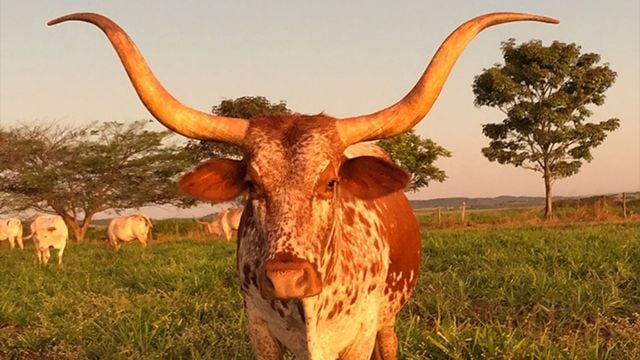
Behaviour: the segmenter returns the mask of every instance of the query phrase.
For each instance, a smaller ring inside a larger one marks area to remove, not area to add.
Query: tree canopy
[[[428,185],[430,181],[434,181],[443,182],[447,177],[444,171],[432,164],[440,157],[450,157],[451,153],[446,149],[438,145],[430,139],[422,138],[412,129],[404,133],[391,138],[377,141],[376,144],[385,150],[397,164],[408,172],[411,177],[411,181],[408,191],[414,192]]]
[[[496,108],[506,115],[502,122],[483,125],[483,132],[490,140],[489,146],[482,149],[482,154],[491,161],[518,166],[542,173],[545,182],[546,202],[545,217],[549,218],[552,214],[552,183],[556,180],[576,174],[580,169],[584,161],[590,162],[593,158],[591,150],[603,142],[608,133],[619,127],[619,119],[613,118],[595,124],[585,121],[593,114],[586,106],[591,105],[599,106],[604,103],[606,90],[613,84],[617,75],[606,63],[600,65],[600,55],[593,53],[580,54],[581,46],[554,41],[550,46],[544,46],[540,40],[532,40],[516,46],[514,38],[502,43],[504,65],[497,64],[474,77],[473,87],[476,106],[488,106]]]
[[[94,214],[104,210],[134,208],[152,204],[168,204],[187,206],[195,203],[180,194],[175,181],[178,175],[195,163],[193,156],[178,145],[168,143],[170,131],[152,131],[145,129],[147,121],[139,121],[128,124],[108,122],[100,126],[64,127],[53,125],[23,125],[10,128],[0,128],[0,175],[0,192],[3,206],[16,211],[31,209],[47,213],[55,213],[61,216],[73,231],[77,240],[81,242]]]

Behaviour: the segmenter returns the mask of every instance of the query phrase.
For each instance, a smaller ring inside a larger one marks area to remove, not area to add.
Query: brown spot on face
[[[373,283],[368,287],[367,292],[370,293],[376,288],[376,284],[374,283]]]
[[[344,275],[346,275],[350,273],[347,262],[343,262],[341,266],[341,270]]]
[[[359,213],[357,214],[358,220],[359,222],[364,225],[368,227],[369,226],[370,226],[368,219],[361,213]]]
[[[350,305],[356,304],[355,303],[358,299],[358,298],[357,294],[353,296],[350,300]]]
[[[341,312],[342,308],[342,301],[337,301],[339,302],[335,303],[333,307],[329,313],[327,319],[331,319],[336,315]]]
[[[353,208],[351,207],[346,207],[343,213],[343,220],[346,225],[350,227],[354,225],[355,221],[355,212]]]
[[[374,276],[377,275],[377,263],[372,263],[369,268],[369,271],[373,277]]]

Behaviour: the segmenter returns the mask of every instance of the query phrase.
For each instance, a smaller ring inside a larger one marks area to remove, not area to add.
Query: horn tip
[[[64,21],[62,17],[61,17],[54,19],[47,22],[47,26],[52,26],[60,23]]]
[[[541,21],[546,23],[555,24],[559,24],[560,22],[560,20],[555,18],[547,17],[543,17],[545,16],[541,17]]]
[[[103,16],[99,14],[87,12],[81,12],[79,13],[74,13],[66,15],[50,20],[47,24],[48,26],[52,26],[60,23],[72,20],[92,22],[91,21],[97,18],[103,18]]]

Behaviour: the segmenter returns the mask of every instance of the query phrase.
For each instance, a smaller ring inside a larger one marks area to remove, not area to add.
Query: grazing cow
[[[349,159],[342,152],[351,144],[395,136],[415,126],[427,113],[438,96],[449,73],[466,44],[484,28],[505,22],[531,20],[555,23],[554,19],[533,15],[513,13],[494,13],[481,16],[464,23],[446,39],[413,89],[398,103],[372,114],[340,119],[321,114],[308,116],[299,114],[256,117],[250,120],[218,116],[188,108],[168,93],[153,74],[132,40],[117,24],[98,14],[78,13],[51,20],[50,25],[70,20],[89,22],[101,28],[113,45],[143,103],[156,119],[175,132],[194,139],[219,141],[240,145],[245,156],[243,160],[210,159],[179,180],[181,189],[192,196],[212,202],[229,201],[245,191],[249,194],[239,231],[237,250],[237,266],[252,345],[259,359],[282,359],[287,348],[299,359],[394,359],[396,354],[395,316],[414,290],[418,275],[421,251],[418,225],[403,190],[409,181],[408,175],[389,161],[371,156],[360,156]]]
[[[147,246],[148,239],[152,224],[149,218],[142,214],[134,214],[129,216],[115,218],[111,220],[107,231],[110,244],[112,246],[116,249],[120,249],[120,242],[130,242],[136,240],[136,239],[142,243],[143,247]]]
[[[35,246],[39,262],[44,264],[48,263],[50,256],[50,248],[58,249],[58,264],[61,265],[64,251],[68,237],[68,230],[62,217],[55,215],[41,215],[36,217],[30,226],[31,234],[24,239],[32,238]]]
[[[23,229],[22,224],[20,220],[16,218],[11,218],[7,219],[0,219],[0,241],[8,240],[12,250],[14,248],[16,243],[17,243],[21,250],[23,247]]]
[[[207,222],[196,220],[199,223],[206,226],[207,232],[215,236],[224,236],[228,241],[232,239],[233,231],[237,231],[239,227],[241,217],[243,212],[243,208],[237,208],[233,209],[228,209],[218,213],[214,214],[211,222]]]

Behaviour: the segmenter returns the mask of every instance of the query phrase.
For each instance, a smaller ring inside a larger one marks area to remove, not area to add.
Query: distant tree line
[[[0,127],[0,209],[9,209],[13,211],[33,210],[60,215],[72,231],[77,241],[82,241],[94,215],[100,211],[133,208],[154,204],[170,204],[178,206],[191,206],[195,202],[180,194],[175,181],[181,173],[195,164],[196,160],[182,145],[171,141],[171,131],[153,131],[146,128],[148,121],[138,121],[130,124],[111,122],[81,126],[39,125],[20,125],[8,128]]]

